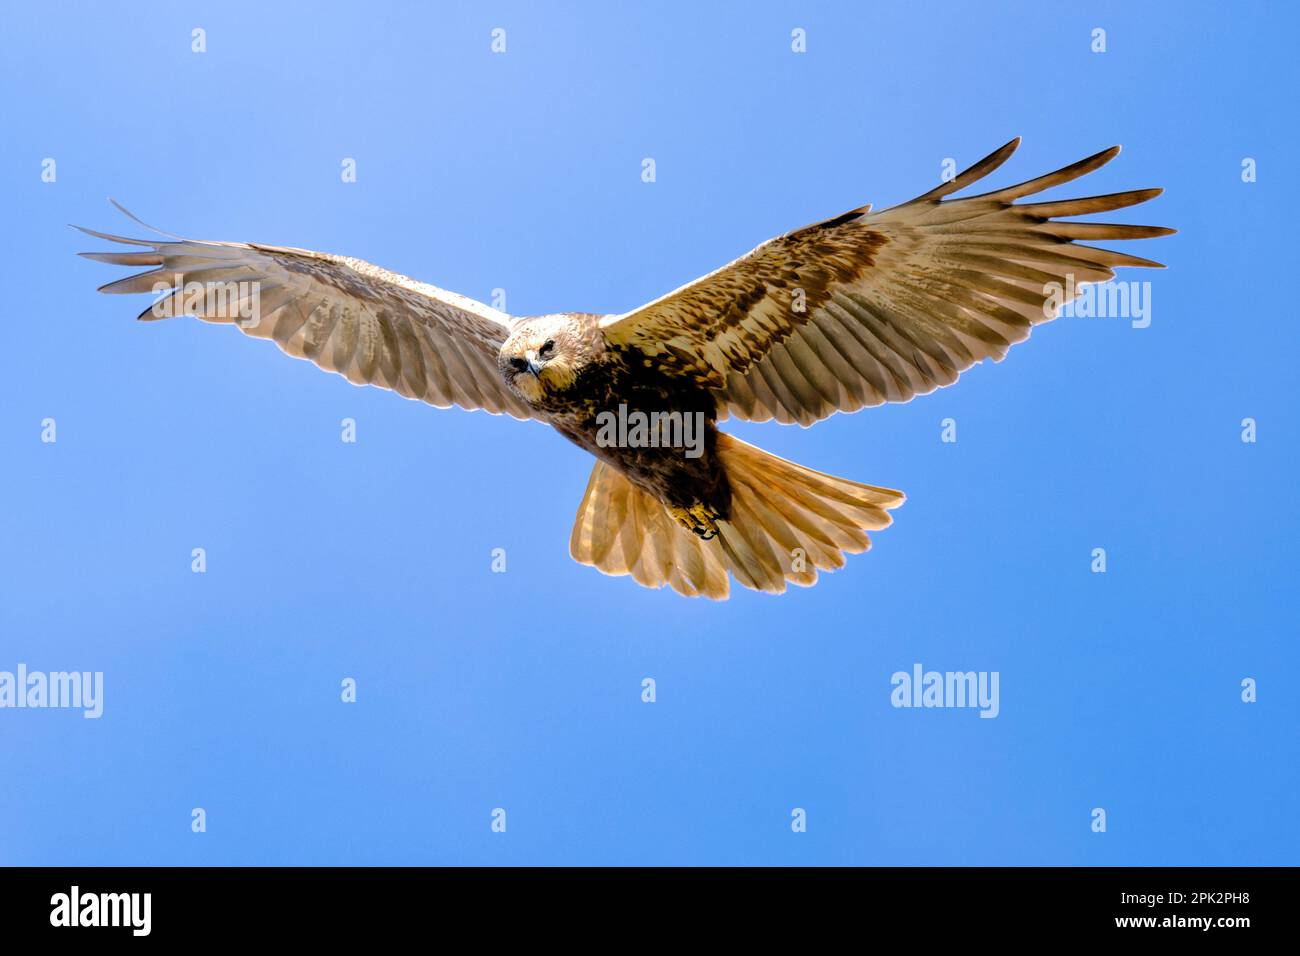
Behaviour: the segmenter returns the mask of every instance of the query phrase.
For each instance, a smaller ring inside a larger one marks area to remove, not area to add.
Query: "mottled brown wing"
[[[138,316],[144,320],[188,314],[205,321],[232,324],[249,336],[273,340],[285,352],[343,376],[354,384],[379,386],[438,407],[456,405],[527,419],[532,413],[504,384],[497,368],[497,354],[509,331],[509,317],[479,302],[387,271],[360,260],[305,250],[254,244],[187,240],[178,237],[143,241],[82,229],[88,235],[140,248],[134,252],[80,253],[84,257],[113,264],[154,268],[100,287],[106,293],[162,292],[161,298]]]
[[[725,267],[633,312],[608,318],[601,324],[611,344],[678,374],[691,376],[715,391],[721,416],[807,425],[836,412],[907,399],[955,381],[961,371],[986,358],[998,360],[1036,324],[1049,320],[1083,283],[1109,280],[1115,266],[1160,266],[1156,262],[1075,242],[1082,239],[1136,239],[1173,233],[1164,227],[1063,222],[1055,218],[1119,209],[1160,195],[1155,188],[1080,199],[1017,205],[1015,200],[1071,181],[1105,164],[1120,152],[1117,146],[1050,174],[994,192],[962,199],[944,199],[998,168],[1018,147],[1018,138],[942,185],[907,203],[872,215],[869,205],[772,240]]]

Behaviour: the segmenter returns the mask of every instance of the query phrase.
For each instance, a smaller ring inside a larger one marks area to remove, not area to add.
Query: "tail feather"
[[[728,595],[727,570],[719,554],[675,522],[659,503],[602,462],[595,464],[571,534],[570,551],[574,559],[612,575],[630,575],[645,587],[660,587],[667,583],[683,595],[725,599]]]
[[[821,528],[816,517],[809,514],[795,502],[760,488],[756,494],[778,511],[779,515],[786,520],[813,561],[815,567],[830,570],[837,569],[844,564],[843,553],[830,534]],[[851,553],[860,553],[862,548],[854,544],[856,550]]]
[[[862,553],[871,547],[866,531],[882,529],[892,523],[888,511],[904,502],[902,493],[838,478],[787,461],[720,432],[716,449],[733,489],[730,519],[719,521],[719,533],[713,540],[703,541],[673,519],[663,504],[601,461],[595,464],[574,524],[569,548],[574,559],[612,575],[629,575],[646,588],[668,585],[681,594],[721,600],[729,595],[728,573],[743,587],[774,593],[784,592],[788,582],[809,587],[817,581],[818,571],[843,567],[846,553]]]
[[[901,504],[905,497],[899,492],[835,477],[788,461],[725,434],[719,434],[718,451],[733,488],[733,507],[730,520],[722,524],[736,527],[749,543],[762,542],[762,548],[734,548],[735,537],[723,538],[733,575],[743,566],[743,575],[755,583],[747,585],[776,593],[785,591],[787,581],[803,586],[815,584],[818,570],[833,570],[843,566],[845,553],[861,553],[871,548],[867,530],[882,530],[893,521],[886,511]]]

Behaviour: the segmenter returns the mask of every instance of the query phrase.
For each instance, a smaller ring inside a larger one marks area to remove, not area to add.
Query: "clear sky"
[[[1294,279],[1295,6],[1114,3],[1070,11],[1043,4],[766,4],[7,4],[0,39],[6,360],[0,395],[0,670],[104,672],[103,712],[0,708],[0,864],[1300,864],[1296,590],[1297,332],[1287,284]],[[139,233],[104,200],[112,195],[152,224],[195,238],[261,241],[354,255],[485,301],[504,288],[508,312],[625,311],[723,263],[770,236],[870,201],[882,208],[933,187],[947,158],[966,166],[1019,133],[1025,144],[991,185],[1032,177],[1119,142],[1125,153],[1063,197],[1161,185],[1167,195],[1112,219],[1177,226],[1179,235],[1129,246],[1171,268],[1121,277],[1149,282],[1150,326],[1121,317],[1066,317],[941,393],[800,428],[731,424],[748,441],[825,471],[904,490],[910,497],[872,549],[811,589],[713,604],[646,590],[569,561],[566,542],[591,459],[540,425],[426,406],[350,384],[231,330],[187,320],[135,323],[148,298],[95,294],[124,271],[73,256],[101,245],[65,225]],[[1001,712],[891,707],[891,674],[923,669],[998,672]],[[356,419],[357,442],[340,441],[341,419]],[[192,549],[206,549],[207,572],[192,573]],[[507,572],[492,573],[492,549],[506,549]]]

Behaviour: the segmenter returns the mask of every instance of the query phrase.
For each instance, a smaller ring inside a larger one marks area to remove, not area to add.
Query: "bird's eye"
[[[510,358],[510,365],[517,371],[525,371],[528,367],[528,363],[526,359],[518,357]]]
[[[539,351],[539,355],[543,357],[548,357],[553,350],[555,344],[553,339],[546,341]]]

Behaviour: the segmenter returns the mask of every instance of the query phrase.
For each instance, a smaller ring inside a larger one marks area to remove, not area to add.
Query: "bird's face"
[[[502,346],[498,360],[499,369],[507,385],[528,402],[536,404],[549,395],[561,392],[572,386],[581,368],[591,358],[580,321],[572,316],[557,315],[528,319],[519,325]]]

